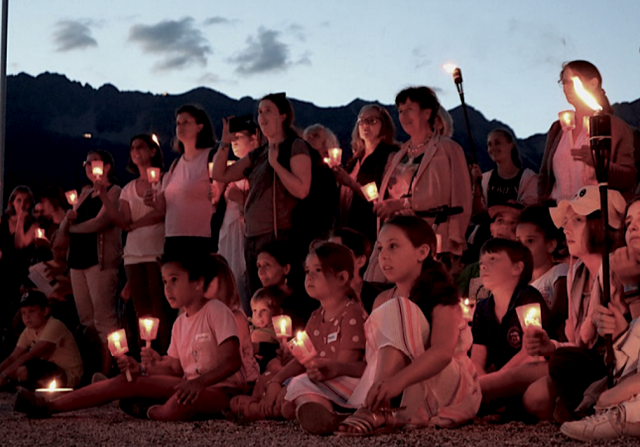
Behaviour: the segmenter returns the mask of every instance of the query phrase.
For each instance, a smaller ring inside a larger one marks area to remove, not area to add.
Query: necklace
[[[412,158],[414,158],[425,150],[421,149],[424,147],[430,142],[432,135],[429,135],[423,142],[419,144],[414,146],[413,141],[414,140],[410,140],[409,145],[407,151],[408,155]]]

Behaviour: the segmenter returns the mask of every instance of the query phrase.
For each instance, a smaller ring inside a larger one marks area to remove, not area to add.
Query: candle
[[[108,347],[113,357],[121,356],[125,354],[129,351],[126,336],[125,329],[120,329],[108,335]],[[128,369],[125,372],[126,377],[129,382],[131,382],[132,378],[130,373]]]
[[[151,137],[154,142],[159,146],[160,146],[160,143],[158,138],[156,134],[154,132]]]
[[[331,161],[330,157],[324,157],[323,160],[324,163],[330,166],[331,166]]]
[[[575,112],[571,110],[566,110],[558,113],[558,117],[563,131],[569,131],[575,129],[576,126],[575,121]]]
[[[153,185],[158,183],[160,180],[160,168],[156,167],[150,167],[148,168],[147,169],[147,179],[149,183]]]
[[[60,396],[74,390],[71,388],[58,388],[56,380],[53,380],[50,384],[48,388],[39,388],[35,390],[37,394],[44,397],[48,401],[52,400]]]
[[[103,161],[99,160],[95,160],[91,162],[92,173],[98,180],[104,173],[104,165]]]
[[[472,321],[473,319],[474,310],[475,306],[475,301],[471,301],[469,298],[465,298],[459,302],[462,309],[463,317],[464,320],[468,322]]]
[[[37,228],[36,231],[36,237],[41,239],[45,237],[45,233],[43,229],[39,228]]]
[[[299,331],[296,337],[292,339],[289,343],[289,347],[292,354],[298,361],[299,363],[303,364],[317,355],[315,348],[306,331]]]
[[[371,182],[361,187],[362,190],[365,196],[369,202],[373,201],[379,197],[378,190],[376,185],[375,182]]]
[[[151,346],[151,341],[157,339],[157,334],[159,323],[159,319],[151,317],[139,318],[139,327],[140,335],[141,339],[146,341],[146,346],[149,347]]]
[[[278,316],[274,316],[272,319],[273,324],[276,335],[276,337],[288,338],[292,336],[292,321],[290,317],[285,315],[280,315]]]
[[[342,149],[338,148],[333,148],[328,150],[329,158],[329,163],[328,163],[330,167],[339,166],[341,165],[342,155]]]
[[[530,326],[542,328],[541,321],[541,309],[539,303],[533,303],[531,304],[523,305],[516,308],[516,310],[522,329],[526,328]]]
[[[71,190],[66,192],[65,191],[65,195],[67,200],[70,205],[75,206],[78,202],[78,196],[76,190]]]
[[[210,179],[212,179],[213,175],[213,168],[214,164],[213,162],[209,162],[208,165],[208,170]]]

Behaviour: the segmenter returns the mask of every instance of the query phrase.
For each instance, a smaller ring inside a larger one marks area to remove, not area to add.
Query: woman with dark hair
[[[378,104],[370,104],[362,107],[352,133],[352,143],[353,157],[348,163],[345,170],[340,165],[333,168],[336,180],[342,185],[340,205],[341,222],[346,226],[365,234],[371,242],[375,242],[377,231],[376,215],[373,211],[373,204],[367,200],[362,190],[362,186],[374,182],[379,190],[381,185],[385,167],[390,156],[399,150],[394,140],[395,132],[395,126],[387,110]]]
[[[366,367],[359,383],[346,406],[359,409],[338,428],[339,435],[362,436],[397,428],[405,423],[452,428],[467,422],[474,417],[480,405],[481,397],[476,371],[467,354],[472,342],[469,326],[463,321],[457,290],[443,266],[434,259],[437,238],[430,225],[416,216],[396,216],[386,221],[379,234],[380,260],[385,276],[396,287],[380,294],[374,304],[372,313],[365,323],[366,345]]]
[[[171,328],[177,313],[171,309],[164,297],[160,267],[157,262],[157,258],[162,255],[165,241],[165,228],[162,216],[154,213],[154,209],[144,204],[144,193],[155,186],[148,179],[148,168],[163,168],[163,156],[159,146],[150,135],[140,134],[131,138],[127,170],[139,176],[123,188],[117,205],[111,201],[105,189],[99,189],[99,196],[112,221],[122,229],[128,232],[123,258],[130,291],[137,317],[149,316],[159,318],[161,322],[154,348],[161,354],[165,354],[169,344]]]
[[[176,110],[176,139],[173,148],[182,155],[172,164],[163,180],[162,191],[156,194],[149,188],[145,194],[145,204],[154,207],[159,215],[164,216],[165,224],[165,252],[197,250],[202,247],[211,248],[211,220],[213,213],[212,200],[210,196],[210,177],[208,166],[211,157],[210,152],[215,150],[216,141],[209,118],[204,110],[192,105],[185,105]],[[217,201],[218,197],[214,197],[213,202]]]
[[[482,189],[485,209],[495,205],[503,204],[509,201],[516,201],[526,206],[537,203],[538,175],[531,170],[523,167],[513,134],[509,130],[502,128],[491,130],[487,138],[488,154],[496,165],[496,169],[492,169],[482,174]]]
[[[590,150],[588,130],[584,124],[586,120],[595,113],[575,92],[573,78],[577,77],[582,83],[586,91],[593,95],[605,113],[611,116],[611,133],[612,137],[609,182],[609,187],[620,191],[626,199],[630,198],[636,186],[636,169],[634,159],[633,135],[628,125],[614,114],[602,86],[602,78],[599,71],[592,63],[580,59],[563,64],[559,81],[569,104],[575,108],[575,125],[572,129],[568,127],[563,129],[559,120],[553,123],[548,133],[545,150],[540,170],[539,185],[539,199],[543,202],[549,200],[558,201],[571,198],[582,186],[597,185],[592,155]]]
[[[249,190],[245,204],[245,222],[246,226],[245,257],[252,292],[260,287],[256,266],[257,248],[274,239],[293,239],[293,223],[292,214],[297,204],[309,194],[311,183],[311,171],[312,165],[308,144],[300,138],[293,127],[294,115],[293,107],[284,93],[267,95],[260,100],[258,110],[258,122],[267,143],[252,151],[234,164],[227,166],[228,151],[232,138],[226,120],[223,127],[222,148],[216,155],[213,167],[213,179],[225,183],[231,183],[247,177],[249,183]],[[298,247],[301,253],[303,247]]]
[[[39,219],[40,225],[45,231],[45,236],[47,240],[51,240],[52,235],[59,227],[66,214],[67,204],[63,190],[58,186],[51,186],[44,189],[40,194],[41,214]]]
[[[472,205],[471,180],[464,153],[461,147],[451,139],[441,135],[433,126],[440,106],[436,95],[429,87],[410,87],[397,94],[396,101],[401,125],[410,138],[393,157],[386,168],[379,192],[379,198],[373,207],[381,223],[398,213],[407,214],[414,214],[440,207],[462,207],[462,213],[451,216],[437,227],[438,253],[441,258],[452,261],[454,256],[461,256],[466,246],[466,231],[471,217]],[[384,277],[380,271],[376,261],[377,251],[374,252],[364,280],[384,281]],[[430,224],[434,224],[435,216],[424,218]]]
[[[117,206],[121,190],[114,182],[115,164],[111,153],[101,150],[88,152],[84,165],[86,176],[93,185],[83,190],[79,196],[77,206],[69,210],[59,229],[70,238],[68,263],[75,302],[80,322],[90,334],[99,336],[102,358],[102,373],[108,373],[112,360],[106,345],[107,335],[119,327],[116,314],[116,297],[118,282],[118,269],[122,257],[121,230],[111,219],[99,194],[107,195],[105,199]],[[96,162],[103,162],[103,175],[94,174],[93,167]]]

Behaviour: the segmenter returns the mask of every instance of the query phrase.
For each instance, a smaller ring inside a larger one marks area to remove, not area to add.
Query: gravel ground
[[[121,412],[114,403],[100,408],[69,413],[42,420],[29,420],[24,415],[12,412],[14,395],[0,392],[0,446],[8,447],[19,446],[38,447],[42,446],[69,447],[101,446],[116,447],[175,446],[180,447],[203,446],[265,447],[269,446],[304,447],[329,446],[455,446],[492,447],[503,446],[640,446],[640,439],[620,439],[606,442],[584,443],[573,441],[561,434],[555,425],[548,423],[529,425],[513,422],[501,425],[492,424],[485,419],[480,419],[469,425],[453,430],[429,429],[406,431],[400,433],[366,438],[319,437],[307,435],[294,422],[263,422],[241,425],[226,421],[215,421],[184,423],[164,423],[136,420]]]

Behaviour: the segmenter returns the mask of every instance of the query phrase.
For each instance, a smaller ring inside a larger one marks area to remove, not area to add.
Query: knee
[[[533,384],[525,392],[522,399],[525,410],[529,413],[541,420],[548,420],[552,418],[553,412],[553,404],[552,397],[549,392],[534,384]]]
[[[281,411],[282,417],[283,417],[287,420],[291,420],[295,419],[296,407],[293,402],[289,401],[284,401],[281,407]]]

